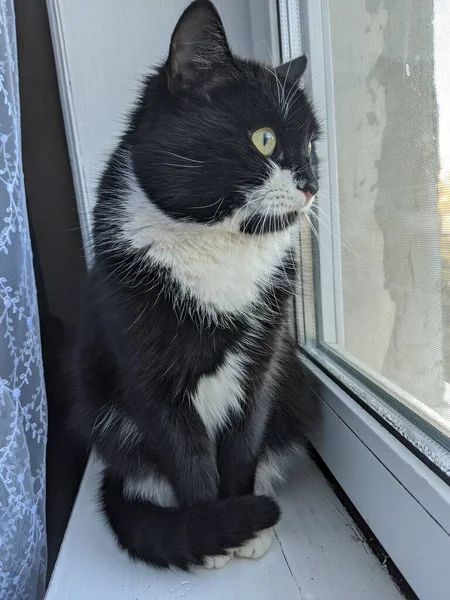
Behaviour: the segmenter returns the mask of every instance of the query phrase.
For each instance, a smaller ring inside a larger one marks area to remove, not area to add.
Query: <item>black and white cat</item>
[[[93,445],[105,464],[101,494],[101,505],[120,545],[134,557],[157,566],[223,566],[232,555],[257,558],[268,550],[280,511],[272,496],[273,484],[282,481],[292,458],[303,446],[314,412],[290,329],[300,215],[308,208],[318,188],[314,141],[319,130],[311,106],[298,83],[307,64],[304,56],[276,70],[232,55],[217,11],[209,1],[199,0],[188,6],[173,32],[168,61],[148,78],[128,126],[103,175],[94,214],[94,261],[75,358],[77,395],[72,417],[79,434]]]

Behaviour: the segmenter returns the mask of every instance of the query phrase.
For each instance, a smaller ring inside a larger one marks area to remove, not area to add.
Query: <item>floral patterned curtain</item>
[[[47,427],[47,412],[40,341],[37,302],[21,160],[20,106],[19,99],[15,24],[13,0],[0,0],[0,599],[5,600],[31,600],[43,598],[44,592],[46,557],[45,518],[45,454]]]

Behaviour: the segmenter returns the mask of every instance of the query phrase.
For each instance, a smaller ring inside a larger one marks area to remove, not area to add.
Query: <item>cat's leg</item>
[[[276,484],[282,483],[287,472],[287,470],[294,456],[294,452],[287,451],[282,454],[277,455],[276,452],[265,451],[264,455],[260,460],[256,469],[254,481],[254,495],[266,495],[273,496],[276,488]],[[251,540],[239,548],[234,550],[234,554],[241,558],[247,558],[256,559],[261,557],[269,551],[274,538],[275,532],[273,527],[261,531]]]
[[[264,428],[263,424],[266,418],[262,399],[259,406],[251,408],[224,433],[220,441],[218,453],[220,480],[220,491],[221,497],[237,496],[254,493],[255,485],[255,475],[257,471],[258,457],[263,439]],[[232,550],[230,554],[242,558],[257,559],[267,553],[271,546],[274,536],[274,528],[267,528],[257,532],[253,538],[241,546]]]
[[[254,495],[266,495],[273,496],[277,487],[285,481],[289,474],[291,468],[295,463],[297,456],[304,452],[303,446],[293,443],[289,446],[281,447],[276,450],[265,449],[264,453],[259,462],[256,470],[254,488]],[[260,532],[251,540],[241,547],[235,550],[235,555],[244,558],[249,558],[256,559],[267,553],[271,546],[275,533],[274,528],[269,528]]]
[[[315,425],[318,419],[318,411],[319,405],[316,401],[307,375],[294,345],[288,345],[283,351],[282,367],[279,371],[274,404],[270,419],[267,424],[264,445],[255,476],[255,494],[273,494],[274,489],[281,484],[289,475],[291,469],[301,455],[307,453],[306,449],[313,433]]]
[[[277,487],[287,479],[299,456],[306,452],[307,439],[317,415],[312,396],[301,365],[294,348],[283,361],[283,369],[276,388],[275,399],[271,416],[266,425],[263,448],[255,471],[254,482],[254,494],[273,496]],[[267,552],[272,542],[274,535],[274,528],[260,531],[257,536],[242,547],[235,550],[236,555],[245,558],[258,558]]]
[[[263,394],[257,398],[249,398],[242,412],[231,417],[229,425],[220,435],[217,441],[217,460],[220,482],[218,495],[222,498],[235,497],[253,493],[256,469],[261,451],[264,442],[265,426],[269,418],[269,413],[271,409],[270,398]]]
[[[267,553],[271,546],[275,535],[274,528],[272,527],[258,531],[254,538],[250,540],[240,547],[233,550],[233,554],[238,557],[243,558],[256,559],[261,557]],[[260,494],[258,492],[256,488],[256,480],[255,483],[255,495],[272,495],[272,491],[266,490]]]
[[[256,470],[254,488],[254,494],[259,495],[274,496],[277,488],[286,480],[296,462],[296,458],[300,455],[305,452],[303,446],[294,444],[293,445],[275,450],[265,449],[264,453],[260,461]],[[256,559],[267,553],[271,546],[275,534],[274,527],[261,531],[251,540],[241,547],[234,550],[235,555],[242,558],[251,558]]]

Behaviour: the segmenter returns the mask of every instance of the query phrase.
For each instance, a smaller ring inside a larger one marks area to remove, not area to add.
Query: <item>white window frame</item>
[[[333,93],[333,73],[331,65],[330,35],[327,31],[328,27],[327,11],[323,11],[319,0],[307,3],[303,0],[279,0],[280,35],[282,54],[282,62],[286,62],[303,53],[307,53],[309,64],[305,77],[307,89],[312,95],[318,117],[325,122],[321,136],[316,144],[318,154],[321,158],[320,186],[322,193],[318,198],[320,214],[320,219],[317,225],[321,249],[319,258],[321,294],[321,325],[324,339],[333,346],[344,347],[344,317],[342,291],[340,228],[339,206],[330,199],[338,197],[337,154],[336,146],[334,100]]]
[[[379,398],[375,398],[373,417],[368,410],[321,368],[322,361],[319,352],[301,358],[312,375],[313,385],[321,410],[321,420],[314,441],[315,448],[345,492],[411,587],[422,600],[438,600],[448,598],[450,579],[448,560],[450,553],[450,486],[396,435],[394,426],[389,431],[380,415],[395,423],[405,419]],[[321,189],[325,191],[325,200],[321,200],[320,244],[323,250],[319,261],[321,294],[320,305],[315,307],[320,312],[324,337],[340,346],[344,342],[338,207],[329,200],[338,197],[337,158],[334,117],[333,83],[328,12],[328,0],[279,0],[279,24],[283,62],[303,53],[307,54],[310,66],[306,85],[320,116],[326,117],[325,131],[317,149],[321,162]],[[413,424],[407,425],[415,446],[422,446],[429,464],[438,464],[443,470],[450,465],[450,455]],[[304,281],[310,290],[297,312],[302,315],[299,326],[306,341],[316,336],[316,325],[303,316],[308,310],[302,304],[310,302],[311,281]],[[304,280],[312,274],[304,273]]]

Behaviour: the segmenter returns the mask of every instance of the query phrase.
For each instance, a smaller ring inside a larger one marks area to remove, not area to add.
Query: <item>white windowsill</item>
[[[269,553],[258,561],[235,559],[220,571],[196,570],[190,574],[177,571],[159,571],[142,564],[134,563],[118,549],[99,512],[96,500],[99,467],[90,460],[71,517],[45,600],[154,600],[188,598],[195,600],[231,599],[236,600],[344,600],[400,600],[402,596],[365,541],[320,471],[310,459],[305,459],[299,468],[294,482],[278,496],[284,516],[277,528],[277,538]]]
[[[329,469],[411,587],[421,600],[449,600],[450,574],[448,559],[450,555],[450,487],[405,446],[321,370],[305,357],[304,361],[312,373],[314,387],[321,405],[321,419],[319,432],[313,443]]]

